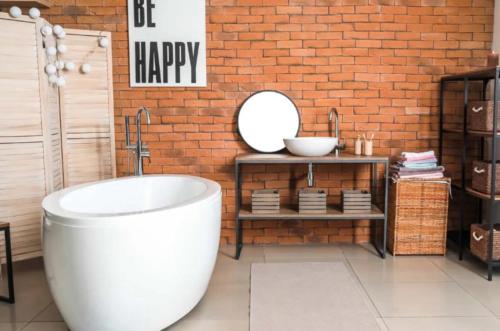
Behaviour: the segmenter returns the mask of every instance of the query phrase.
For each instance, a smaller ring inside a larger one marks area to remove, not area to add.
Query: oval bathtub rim
[[[67,226],[87,226],[92,224],[86,222],[99,221],[99,224],[92,225],[110,225],[107,221],[128,218],[133,218],[137,216],[153,214],[168,211],[172,211],[190,207],[200,203],[209,202],[222,196],[221,185],[215,181],[201,177],[188,175],[164,174],[166,175],[146,175],[139,177],[132,176],[115,178],[72,186],[52,193],[45,197],[42,202],[43,218],[49,217],[51,222]],[[90,186],[116,181],[123,181],[142,177],[149,178],[156,177],[163,178],[167,177],[178,178],[186,178],[202,182],[206,185],[207,189],[199,195],[177,204],[170,206],[140,211],[110,214],[106,213],[102,214],[96,213],[83,213],[68,211],[60,206],[60,201],[65,195],[77,190]]]

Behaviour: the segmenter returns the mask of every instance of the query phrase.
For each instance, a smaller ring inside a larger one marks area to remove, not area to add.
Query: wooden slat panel
[[[0,50],[0,97],[0,136],[7,137],[42,135],[41,109],[38,62],[37,51],[37,34],[35,22],[27,22],[19,20],[0,19],[0,39],[2,43]]]
[[[71,139],[67,141],[67,148],[65,160],[65,165],[67,168],[67,179],[66,186],[70,186],[83,183],[113,178],[112,164],[111,149],[110,138],[99,138],[97,139]]]
[[[13,255],[18,259],[23,255],[40,254],[41,250],[40,240],[41,202],[46,194],[46,188],[44,164],[44,150],[42,142],[27,142],[29,143],[0,144],[0,178],[0,222],[9,222],[11,226]],[[3,254],[3,239],[0,239],[1,254]]]
[[[67,78],[67,85],[61,90],[63,103],[63,128],[67,134],[76,133],[106,133],[110,132],[109,89],[112,82],[107,79],[109,67],[111,63],[108,64],[108,49],[98,47],[98,38],[94,36],[78,35],[68,33],[65,42],[68,47],[68,51],[63,57],[69,59],[75,62],[78,70],[83,63],[90,63],[92,67],[92,71],[88,74],[82,74],[77,70],[66,74]]]

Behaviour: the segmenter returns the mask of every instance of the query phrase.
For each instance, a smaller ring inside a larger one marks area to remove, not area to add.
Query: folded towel
[[[391,170],[403,173],[410,172],[430,171],[439,171],[444,172],[445,168],[443,166],[439,166],[432,168],[424,168],[424,170],[420,168],[410,168],[406,167],[396,164],[392,165],[391,166]]]
[[[437,162],[437,160],[435,156],[425,156],[427,157],[414,158],[410,158],[402,157],[400,160],[404,162],[418,163],[433,162]]]
[[[422,163],[408,163],[405,162],[401,163],[401,165],[407,168],[414,169],[426,169],[438,167],[436,162]]]
[[[412,175],[405,175],[399,174],[395,175],[398,176],[395,178],[410,179],[439,179],[444,177],[445,176],[441,173],[437,173],[435,174],[430,174]]]
[[[402,155],[403,157],[407,157],[411,158],[414,157],[420,157],[429,156],[434,157],[435,155],[434,151],[432,149],[431,151],[423,152],[403,152]]]

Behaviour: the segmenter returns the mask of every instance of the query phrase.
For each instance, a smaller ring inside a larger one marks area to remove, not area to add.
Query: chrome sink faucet
[[[146,144],[142,142],[141,135],[141,119],[143,111],[146,115],[147,125],[149,126],[151,122],[150,118],[150,114],[149,110],[145,107],[141,107],[136,115],[136,144],[130,144],[130,116],[125,116],[126,142],[126,149],[134,151],[134,176],[142,176],[144,172],[143,169],[143,158],[150,158],[150,152]]]
[[[339,124],[340,126],[339,120],[339,116],[338,112],[336,108],[332,108],[330,112],[329,113],[329,119],[330,127],[332,127],[332,126],[333,117],[335,116],[335,137],[337,138],[338,142],[336,147],[335,148],[335,155],[338,156],[340,155],[340,151],[345,149],[345,144],[341,144],[340,141],[340,135]]]

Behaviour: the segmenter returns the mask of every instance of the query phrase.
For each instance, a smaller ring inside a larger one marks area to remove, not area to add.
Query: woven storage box
[[[273,213],[279,213],[280,209],[280,194],[278,190],[264,189],[266,190],[256,190],[252,192],[252,213],[258,214]]]
[[[389,250],[395,255],[444,255],[446,251],[446,236],[447,226],[450,178],[435,180],[396,180],[390,187],[389,210],[388,219],[389,225],[388,242]]]
[[[473,189],[483,193],[491,193],[491,171],[492,167],[491,163],[487,162],[479,161],[473,161],[472,178],[472,182],[471,186]],[[496,166],[496,176],[495,193],[500,193],[500,162]]]
[[[468,130],[487,131],[493,131],[493,101],[473,101],[469,102],[467,115],[468,119]],[[498,108],[497,112],[497,130],[500,130],[500,108]]]
[[[327,209],[327,197],[326,190],[322,189],[301,189],[299,192],[299,213],[326,213]]]
[[[488,254],[489,232],[489,225],[473,224],[471,226],[471,234],[470,245],[471,253],[475,255],[484,261],[488,261]],[[494,225],[493,244],[493,260],[497,261],[500,260],[500,225]]]

